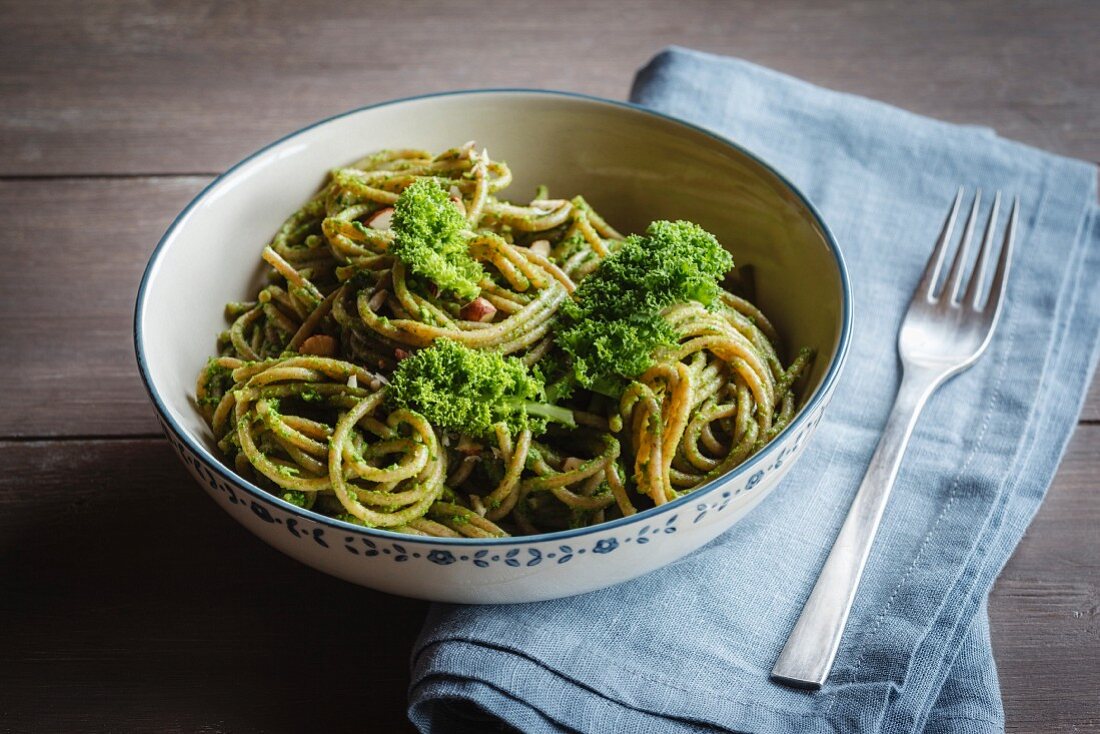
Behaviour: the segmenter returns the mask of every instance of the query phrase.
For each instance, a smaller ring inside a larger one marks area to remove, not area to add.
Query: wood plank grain
[[[88,435],[130,435],[157,432],[158,428],[137,374],[132,348],[132,316],[136,289],[147,258],[173,217],[209,179],[203,178],[143,178],[0,181],[0,222],[6,235],[7,264],[0,273],[0,345],[0,371],[18,377],[19,389],[7,391],[0,412],[0,437]],[[1100,420],[1100,389],[1094,386],[1082,417]],[[57,202],[45,216],[40,205],[43,201]]]
[[[160,432],[139,379],[133,353],[132,321],[136,290],[148,257],[175,214],[199,191],[208,178],[144,179],[93,179],[46,181],[0,181],[0,221],[3,225],[5,265],[0,271],[0,371],[16,377],[18,388],[6,390],[0,413],[0,436],[111,435]]]
[[[698,0],[590,3],[586,0],[494,2],[473,0],[433,3],[380,0],[367,6],[348,0],[285,3],[197,1],[189,3],[40,1],[31,3],[3,0],[0,15],[0,174],[217,172],[263,144],[318,118],[380,100],[447,89],[504,86],[562,88],[616,98],[625,97],[634,71],[662,46],[675,43],[746,58],[823,85],[860,94],[948,120],[992,126],[1004,135],[1062,153],[1095,159],[1098,155],[1100,81],[1100,3],[1033,0],[1008,4],[994,0],[920,2],[839,0],[816,3],[762,3]]]
[[[999,578],[990,599],[991,628],[1009,731],[1024,733],[1097,731],[1100,727],[1100,553],[1100,507],[1097,478],[1100,425],[1079,426],[1049,493],[1019,547]]]
[[[188,732],[258,731],[411,732],[404,713],[409,651],[420,625],[426,604],[377,593],[320,574],[264,545],[216,507],[186,473],[163,439],[143,440],[0,443],[0,603],[0,731],[135,731]]]
[[[1091,387],[1086,397],[1080,418],[1081,421],[1085,421],[1093,423],[1100,423],[1100,379],[1094,377]],[[1100,371],[1097,372],[1098,376],[1100,376]]]

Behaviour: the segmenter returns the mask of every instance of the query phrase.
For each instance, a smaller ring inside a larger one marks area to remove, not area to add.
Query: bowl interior
[[[462,93],[414,99],[362,110],[318,124],[270,146],[231,170],[195,201],[169,231],[150,265],[137,315],[138,349],[150,386],[175,424],[217,456],[209,432],[191,401],[197,375],[213,351],[216,333],[226,328],[222,310],[226,301],[251,298],[262,276],[260,252],[284,219],[320,187],[326,171],[378,148],[415,147],[437,152],[473,139],[510,165],[516,180],[502,195],[528,201],[538,184],[547,184],[553,197],[583,196],[621,232],[638,232],[655,219],[688,219],[717,235],[739,264],[755,266],[756,301],[781,333],[788,360],[797,348],[810,345],[819,353],[804,390],[803,404],[818,390],[842,343],[844,296],[842,269],[825,233],[803,200],[763,165],[717,138],[666,118],[613,103],[567,95],[531,92]]]

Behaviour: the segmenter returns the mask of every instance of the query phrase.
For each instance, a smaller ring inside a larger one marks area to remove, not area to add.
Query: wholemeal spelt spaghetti
[[[513,176],[508,167],[469,143],[434,156],[419,150],[380,151],[330,173],[323,188],[286,221],[260,255],[269,267],[268,281],[252,301],[227,304],[229,327],[217,340],[218,352],[199,376],[196,397],[220,448],[240,473],[288,502],[354,523],[420,535],[484,538],[587,526],[667,502],[736,467],[788,424],[797,406],[796,386],[813,359],[806,349],[784,368],[774,327],[750,301],[712,285],[716,297],[643,298],[649,322],[629,315],[606,331],[647,329],[657,335],[637,354],[636,367],[611,365],[611,381],[586,374],[575,333],[579,299],[609,276],[601,264],[625,259],[648,241],[619,234],[580,197],[552,199],[544,187],[525,205],[498,198]],[[649,232],[711,238],[692,224]]]

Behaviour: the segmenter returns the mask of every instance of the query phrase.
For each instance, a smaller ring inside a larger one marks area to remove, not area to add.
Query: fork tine
[[[993,238],[997,223],[1001,196],[999,191],[996,191],[976,263],[968,285],[962,300],[976,310],[979,310],[979,300],[981,295],[982,285],[985,281],[988,268],[989,254],[993,245]]]
[[[967,219],[963,235],[944,285],[942,296],[946,296],[949,304],[957,302],[975,224],[981,200],[981,191],[979,188],[975,194],[972,206]]]
[[[1004,238],[1002,248],[987,300],[983,308],[983,313],[992,316],[992,322],[995,323],[999,315],[1002,302],[1002,294],[1008,274],[1017,224],[1019,199],[1017,195],[1014,200]]]
[[[929,259],[917,288],[917,294],[923,293],[927,299],[931,300],[933,296],[933,291],[941,269],[947,244],[950,240],[963,195],[963,188],[960,186],[949,213],[945,221],[934,250]]]

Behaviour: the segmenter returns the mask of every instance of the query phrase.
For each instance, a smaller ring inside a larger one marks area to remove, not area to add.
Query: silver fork
[[[970,244],[982,194],[976,193],[958,250],[942,287],[936,289],[964,192],[960,188],[904,318],[897,343],[904,375],[882,436],[836,540],[808,600],[771,673],[775,681],[802,688],[818,689],[825,683],[839,647],[850,609],[912,430],[929,396],[946,380],[970,367],[987,348],[1000,317],[1018,216],[1018,199],[1014,200],[996,268],[986,299],[980,298],[999,212],[1000,192],[995,195],[976,264],[960,300]]]

